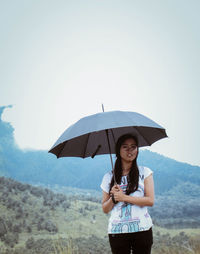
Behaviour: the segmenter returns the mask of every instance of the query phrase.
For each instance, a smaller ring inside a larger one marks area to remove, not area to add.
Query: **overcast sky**
[[[118,110],[136,111],[147,116],[165,128],[169,138],[161,140],[154,144],[148,149],[177,160],[200,166],[199,138],[200,122],[199,112],[200,106],[199,96],[200,92],[200,35],[199,31],[200,23],[200,0],[194,0],[97,0],[12,0],[8,1],[0,0],[0,105],[13,105],[13,109],[7,109],[3,115],[3,120],[11,122],[15,130],[16,143],[22,148],[49,149],[66,128],[82,117],[102,111],[100,104],[104,103],[105,111]]]

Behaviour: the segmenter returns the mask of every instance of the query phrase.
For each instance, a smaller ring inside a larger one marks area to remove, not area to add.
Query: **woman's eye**
[[[122,146],[123,149],[127,149],[129,147],[125,146]]]

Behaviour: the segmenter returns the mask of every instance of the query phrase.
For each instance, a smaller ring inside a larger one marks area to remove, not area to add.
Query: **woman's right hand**
[[[119,187],[120,189],[119,184],[118,186],[117,184],[113,186],[110,192],[110,194],[114,194],[119,191]]]
[[[111,197],[114,204],[115,204],[119,203],[115,200],[115,194],[120,191],[120,186],[116,184],[116,185],[113,186],[110,192],[110,197]]]

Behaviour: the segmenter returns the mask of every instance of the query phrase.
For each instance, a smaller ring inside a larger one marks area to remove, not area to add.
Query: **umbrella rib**
[[[116,142],[113,131],[111,128],[111,132],[115,145],[116,143]]]
[[[163,134],[164,131],[165,137],[168,137],[166,133],[166,130],[162,128],[156,128]]]
[[[62,145],[62,149],[60,149],[58,155],[57,153],[57,158],[62,157],[60,155],[62,152],[67,143],[68,142],[63,142]]]
[[[87,138],[86,144],[84,150],[83,154],[83,158],[85,158],[85,156],[87,148],[89,138],[90,134],[91,133],[88,133]]]
[[[137,126],[134,126],[134,127],[138,132],[144,139],[147,143],[150,147],[151,145],[151,144],[147,139],[147,138],[143,136],[141,132]]]

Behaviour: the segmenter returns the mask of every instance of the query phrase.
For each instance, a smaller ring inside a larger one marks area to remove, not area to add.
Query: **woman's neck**
[[[130,171],[132,165],[132,161],[131,163],[122,163],[122,175],[128,175]]]

